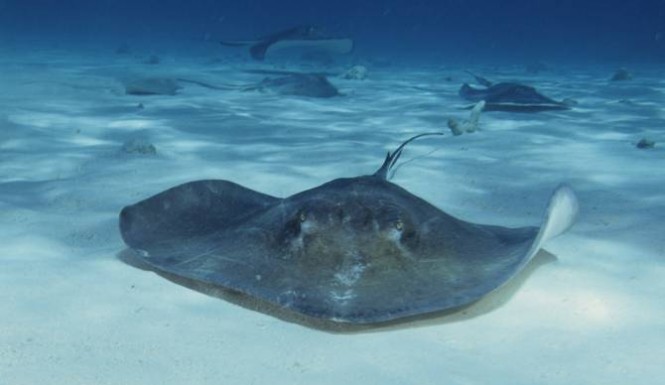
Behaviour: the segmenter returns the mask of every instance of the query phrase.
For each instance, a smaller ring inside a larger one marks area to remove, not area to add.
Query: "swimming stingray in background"
[[[541,94],[533,87],[511,82],[506,82],[494,84],[485,78],[471,74],[484,88],[474,88],[465,82],[459,90],[459,95],[466,100],[476,103],[480,101],[485,101],[484,111],[533,112],[570,109],[573,104],[571,100],[556,101]]]
[[[136,79],[124,82],[125,94],[139,96],[166,95],[176,95],[182,88],[182,84],[191,84],[210,89],[225,91],[253,91],[270,92],[282,95],[288,95],[321,98],[328,98],[341,95],[339,91],[327,78],[324,74],[291,72],[285,71],[276,71],[277,77],[265,77],[261,82],[247,85],[213,84],[198,80],[179,78],[166,78],[152,77]]]
[[[226,40],[220,41],[220,44],[227,46],[250,46],[250,53],[251,57],[257,60],[263,60],[268,52],[284,49],[291,49],[295,48],[333,54],[345,54],[352,51],[354,44],[352,39],[348,38],[334,38],[329,36],[319,27],[308,25],[304,25],[277,32],[256,40],[243,41],[231,40]]]
[[[421,134],[408,140],[387,156],[382,166],[371,175],[336,179],[285,198],[280,198],[257,192],[227,180],[199,180],[179,185],[123,209],[120,214],[120,231],[124,241],[141,264],[160,274],[229,290],[293,313],[335,324],[373,324],[457,308],[474,302],[503,285],[524,267],[548,240],[566,231],[573,223],[577,210],[577,201],[571,189],[563,184],[554,191],[540,226],[536,227],[509,228],[471,223],[451,216],[386,179],[407,143],[426,134]]]

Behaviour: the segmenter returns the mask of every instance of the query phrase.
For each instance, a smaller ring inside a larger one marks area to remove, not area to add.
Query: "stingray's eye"
[[[395,229],[399,231],[402,231],[404,227],[404,225],[401,219],[397,219],[393,224]]]
[[[301,223],[305,222],[307,218],[306,213],[304,211],[300,211],[298,215],[298,221]]]

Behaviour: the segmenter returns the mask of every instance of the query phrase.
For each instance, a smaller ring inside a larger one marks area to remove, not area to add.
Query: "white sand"
[[[187,84],[177,96],[134,97],[125,95],[118,79],[134,74],[167,74],[215,82],[240,83],[259,80],[261,76],[237,72],[251,63],[210,64],[207,58],[165,57],[159,66],[144,65],[136,58],[96,52],[10,52],[0,60],[0,384],[567,384],[658,384],[665,376],[665,108],[665,71],[651,68],[634,68],[634,81],[609,84],[614,66],[566,68],[531,76],[518,67],[482,72],[489,78],[525,80],[555,98],[576,98],[580,106],[569,112],[529,114],[483,113],[481,131],[452,138],[446,127],[447,117],[466,118],[456,93],[465,76],[460,68],[371,68],[368,81],[333,80],[348,96],[327,100],[282,97],[254,92],[222,92]],[[286,196],[335,178],[371,173],[381,164],[385,152],[415,133],[445,130],[444,138],[424,138],[408,148],[402,159],[418,158],[400,168],[393,181],[451,214],[472,221],[510,226],[537,225],[552,188],[568,181],[578,193],[582,213],[572,231],[548,243],[545,248],[558,259],[535,268],[506,303],[473,316],[450,316],[364,333],[334,334],[290,323],[188,289],[119,261],[116,256],[124,247],[116,226],[120,208],[182,182],[207,178],[229,179],[271,195]],[[157,156],[121,153],[122,143],[135,138],[148,140],[157,147]],[[643,136],[657,141],[656,149],[638,150],[634,144]]]

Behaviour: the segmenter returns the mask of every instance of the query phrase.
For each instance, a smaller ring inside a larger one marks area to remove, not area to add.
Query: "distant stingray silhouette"
[[[485,78],[472,74],[478,83],[485,87],[483,89],[475,88],[466,83],[463,84],[459,91],[459,95],[463,98],[474,103],[482,101],[486,103],[484,109],[486,111],[533,112],[570,109],[571,103],[566,101],[560,102],[547,97],[537,92],[535,88],[517,83],[507,82],[494,84]]]
[[[289,48],[297,48],[313,50],[330,53],[343,54],[351,52],[354,44],[352,39],[346,38],[333,38],[326,35],[320,27],[308,25],[304,25],[276,32],[256,40],[223,40],[219,43],[226,46],[250,46],[250,56],[256,60],[264,60],[266,55],[269,50],[277,50]]]
[[[181,78],[155,77],[141,78],[125,82],[125,94],[139,96],[170,95],[176,95],[182,88],[181,84],[191,84],[210,89],[226,91],[254,91],[269,92],[281,95],[287,95],[320,98],[328,98],[342,95],[339,91],[327,78],[324,74],[279,71],[277,77],[266,77],[262,81],[252,84],[239,85],[221,84],[212,84],[208,82],[198,80]]]

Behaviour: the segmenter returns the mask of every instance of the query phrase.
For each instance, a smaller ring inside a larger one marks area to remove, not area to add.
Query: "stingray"
[[[572,225],[577,211],[577,201],[570,187],[562,185],[555,189],[540,226],[511,228],[472,223],[452,216],[388,180],[388,175],[407,143],[426,134],[421,134],[408,140],[387,156],[381,167],[373,174],[334,180],[285,198],[280,198],[258,192],[226,180],[199,180],[176,186],[123,209],[120,214],[120,231],[123,239],[141,263],[157,273],[220,288],[268,303],[284,311],[339,325],[372,325],[458,308],[472,303],[498,288],[518,273],[549,239],[562,233]]]
[[[327,98],[342,95],[336,87],[328,80],[328,76],[337,76],[337,73],[323,72],[308,73],[283,70],[257,69],[250,69],[243,72],[255,74],[270,75],[257,84],[241,87],[242,90],[248,91],[255,90],[272,92],[283,95],[289,95]]]
[[[354,44],[352,39],[346,38],[334,38],[329,36],[319,27],[308,25],[304,25],[280,31],[261,38],[256,40],[243,41],[231,40],[226,40],[220,41],[220,44],[227,46],[249,46],[250,56],[256,60],[263,60],[269,51],[273,51],[296,48],[311,51],[322,52],[332,54],[343,54],[351,52]]]
[[[137,79],[125,83],[125,92],[129,95],[145,96],[162,95],[176,95],[182,88],[182,84],[192,84],[209,89],[224,91],[253,91],[270,92],[283,95],[299,96],[321,98],[328,98],[342,95],[339,91],[327,78],[324,74],[314,73],[302,73],[283,71],[278,71],[276,77],[267,77],[258,83],[242,85],[232,84],[214,84],[193,79],[177,78],[160,78],[154,77]]]
[[[255,90],[272,92],[283,95],[288,95],[323,98],[328,98],[341,95],[337,88],[323,75],[319,74],[293,73],[273,78],[266,78],[256,85],[247,87],[243,90]]]
[[[505,82],[494,84],[485,78],[478,76],[472,74],[484,88],[475,88],[466,83],[463,84],[459,91],[459,95],[466,100],[476,103],[480,101],[486,101],[484,111],[533,112],[559,110],[565,110],[570,109],[571,103],[567,101],[556,101],[539,93],[534,87],[512,82]]]
[[[219,86],[204,82],[190,79],[163,77],[148,77],[144,78],[138,78],[131,80],[127,80],[123,81],[126,95],[143,96],[168,95],[175,95],[183,88],[182,84],[185,83],[194,84],[206,88],[217,90],[229,90],[236,89],[236,87],[230,86]]]

